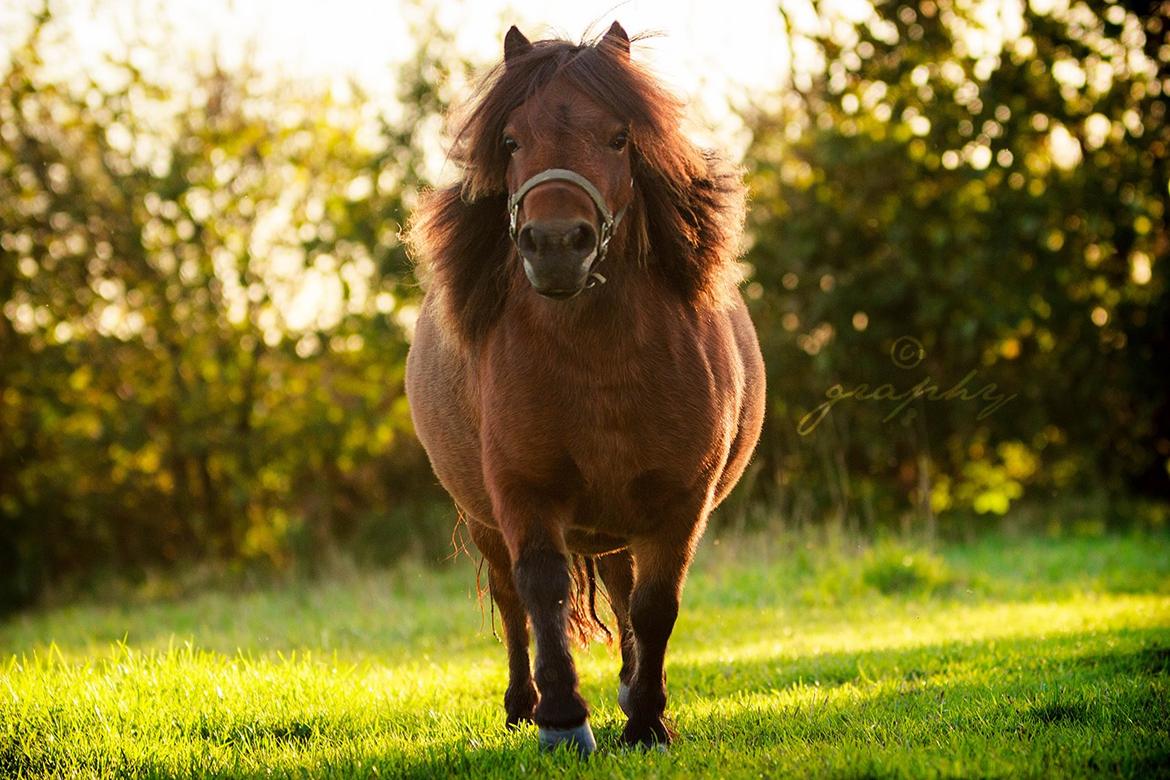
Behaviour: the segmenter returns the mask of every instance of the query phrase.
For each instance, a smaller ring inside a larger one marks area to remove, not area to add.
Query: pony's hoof
[[[628,722],[621,736],[622,743],[628,746],[665,753],[674,736],[671,731],[661,719],[656,719],[652,722],[647,724],[636,724]]]
[[[566,729],[559,729],[540,727],[538,730],[540,747],[544,750],[553,750],[562,745],[569,749],[577,752],[582,758],[587,757],[596,750],[596,743],[588,721],[577,727]]]
[[[630,688],[626,683],[622,682],[618,685],[617,701],[620,708],[625,715],[629,718],[630,712]]]

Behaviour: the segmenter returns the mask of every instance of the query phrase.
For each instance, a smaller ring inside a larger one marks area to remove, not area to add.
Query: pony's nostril
[[[549,256],[560,256],[576,258],[583,258],[595,250],[597,241],[595,228],[585,220],[550,220],[542,222],[534,222],[523,227],[517,235],[516,244],[521,253],[530,258]]]
[[[537,238],[536,233],[531,226],[525,226],[520,232],[516,242],[519,250],[524,253],[532,255],[538,252]]]
[[[583,255],[593,251],[596,244],[595,234],[591,226],[585,224],[581,224],[569,231],[566,242],[567,246],[574,252]]]

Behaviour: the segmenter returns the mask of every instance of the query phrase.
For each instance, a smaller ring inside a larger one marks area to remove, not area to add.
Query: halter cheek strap
[[[611,212],[599,190],[585,177],[571,170],[560,168],[550,168],[536,174],[524,182],[509,198],[509,234],[514,243],[518,236],[518,214],[524,198],[531,190],[540,185],[552,181],[564,181],[575,185],[581,189],[590,197],[601,219],[599,241],[596,256],[590,269],[588,288],[606,281],[605,277],[593,270],[605,257],[609,244],[626,211],[626,206],[619,210],[616,215]]]

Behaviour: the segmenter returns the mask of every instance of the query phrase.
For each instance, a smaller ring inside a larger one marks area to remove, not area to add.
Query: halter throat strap
[[[509,214],[509,234],[512,240],[516,241],[519,232],[518,219],[519,210],[526,195],[537,186],[552,181],[564,181],[575,185],[586,193],[593,202],[601,221],[597,255],[593,263],[593,268],[604,259],[610,242],[626,211],[625,206],[615,214],[609,209],[602,194],[592,182],[577,172],[561,168],[551,168],[542,171],[529,178],[510,196],[508,204]],[[589,286],[606,281],[605,277],[591,269]]]

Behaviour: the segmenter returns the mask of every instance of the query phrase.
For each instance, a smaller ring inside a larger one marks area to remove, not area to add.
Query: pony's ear
[[[618,22],[614,21],[610,28],[603,37],[602,43],[610,45],[626,59],[630,57],[630,41],[626,32]]]
[[[504,55],[505,65],[510,60],[527,53],[532,49],[532,44],[517,27],[513,24],[506,34],[504,42]]]

